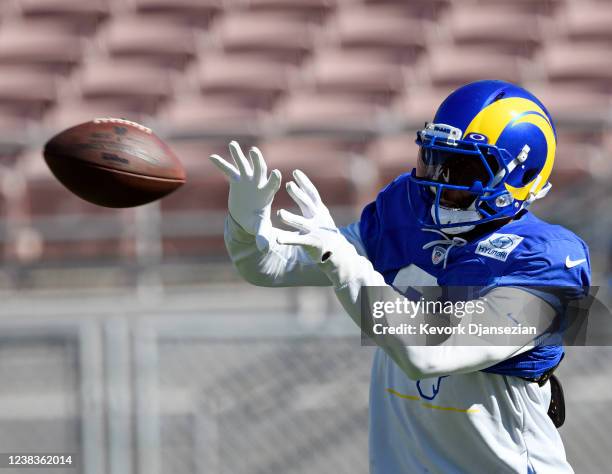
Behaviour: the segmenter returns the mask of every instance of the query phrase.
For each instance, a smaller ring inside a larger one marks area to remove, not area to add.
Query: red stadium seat
[[[248,53],[253,55],[296,64],[312,49],[312,30],[309,24],[286,15],[281,15],[258,13],[238,12],[224,15],[215,25],[213,30],[224,51],[231,53]]]
[[[42,240],[42,254],[38,257],[47,261],[60,261],[64,263],[75,261],[110,259],[124,259],[132,255],[134,249],[133,240],[126,231],[132,224],[130,220],[132,215],[131,210],[121,210],[105,208],[88,203],[77,197],[64,188],[53,176],[43,160],[40,149],[32,149],[20,159],[19,167],[26,179],[26,195],[23,203],[25,216]]]
[[[109,14],[108,5],[105,0],[80,0],[76,2],[72,0],[19,0],[19,5],[23,16],[27,18],[36,19],[43,19],[59,23],[67,26],[73,30],[81,33],[88,34],[94,31],[100,22],[104,20]]]
[[[130,61],[102,61],[88,64],[81,73],[80,82],[81,93],[85,99],[94,100],[116,101],[123,107],[145,114],[154,112],[160,104],[172,94],[170,77],[167,71],[149,65],[134,63]]]
[[[249,107],[234,100],[229,100],[215,96],[186,96],[177,98],[170,103],[158,114],[158,118],[164,125],[172,136],[243,136],[257,133],[259,123],[262,117],[262,110],[255,108]]]
[[[62,74],[68,73],[74,65],[81,60],[81,42],[79,37],[53,27],[35,22],[18,22],[7,24],[0,29],[0,64],[27,66],[48,70]]]
[[[454,0],[413,0],[409,1],[401,0],[365,0],[364,3],[380,6],[381,5],[387,5],[400,6],[416,18],[434,19],[440,15]],[[350,2],[347,6],[351,8]]]
[[[579,44],[571,43],[555,42],[547,45],[546,49],[542,52],[541,62],[544,66],[550,81],[556,83],[572,83],[587,88],[596,87],[603,91],[612,91],[612,51],[608,45]]]
[[[281,171],[285,183],[293,179],[292,174],[293,170],[299,169],[308,175],[319,191],[324,202],[330,207],[341,206],[355,206],[359,201],[361,191],[356,184],[361,181],[365,181],[376,176],[353,176],[353,163],[357,156],[361,153],[366,142],[360,141],[349,141],[331,137],[315,136],[313,137],[287,137],[263,141],[258,144],[267,162],[269,170],[277,168]],[[274,203],[275,207],[295,207],[295,203],[291,199],[286,192],[279,192]]]
[[[208,158],[211,154],[219,154],[229,160],[228,140],[213,139],[209,140],[172,140],[167,143],[184,165],[188,178],[186,183],[176,191],[161,201],[163,231],[162,236],[164,255],[168,257],[202,256],[210,254],[219,254],[224,251],[222,231],[224,218],[227,212],[228,184],[227,180],[212,164]],[[241,139],[241,145],[245,153],[252,143]]]
[[[552,15],[559,6],[564,4],[565,0],[452,0],[453,8],[462,9],[466,9],[472,11],[476,11],[482,7],[489,8],[498,8],[501,13],[513,10],[519,12],[543,14],[548,15]]]
[[[172,20],[195,26],[206,26],[210,21],[222,8],[222,0],[135,0],[137,13],[154,16],[167,21]]]
[[[295,133],[335,133],[341,135],[367,135],[375,132],[381,108],[368,100],[360,100],[350,96],[306,93],[297,93],[291,95],[276,108],[274,118],[277,129]]]
[[[506,11],[500,8],[482,6],[476,9],[468,8],[461,8],[451,9],[442,24],[450,33],[457,45],[478,46],[496,51],[511,53],[520,53],[529,56],[539,44],[541,27],[537,16],[526,12]]]
[[[113,21],[106,28],[103,36],[106,48],[114,58],[133,58],[151,62],[165,66],[182,69],[191,60],[196,56],[195,36],[191,28],[159,20],[149,20],[138,17],[127,17]]]
[[[599,130],[561,128],[557,127],[557,146],[554,166],[550,180],[554,187],[565,184],[569,185],[577,182],[581,180],[589,179],[594,171],[594,158],[602,155],[602,137]]]
[[[603,153],[599,150],[595,150],[589,167],[592,175],[600,179],[609,179],[611,173],[610,160],[612,156],[612,132],[608,130],[603,131],[602,144]],[[594,146],[598,146],[596,142]]]
[[[413,62],[424,49],[426,40],[425,29],[422,20],[414,18],[407,14],[405,9],[399,6],[387,6],[357,6],[340,10],[336,18],[331,24],[337,42],[344,48],[365,51],[375,51],[379,53],[385,53],[393,59],[403,62]]]
[[[515,56],[491,51],[487,52],[480,49],[451,47],[451,45],[439,44],[425,57],[423,63],[426,65],[431,82],[434,86],[458,87],[466,83],[478,80],[495,78],[517,83],[521,81],[521,72],[519,60]]]
[[[56,100],[56,79],[51,75],[29,70],[11,67],[2,67],[0,70],[0,108],[6,111],[11,109],[16,116],[38,119]]]
[[[403,76],[401,67],[385,58],[375,54],[359,53],[351,53],[333,50],[318,52],[304,70],[304,84],[320,92],[360,96],[378,103],[387,103],[393,95],[400,91],[403,85]]]
[[[36,122],[25,117],[15,114],[15,110],[8,107],[6,109],[0,106],[0,168],[4,166],[10,166],[14,163],[16,156],[24,148],[28,141],[28,127]]]
[[[383,187],[401,174],[410,172],[416,166],[417,152],[417,146],[415,143],[416,134],[411,133],[396,135],[385,135],[380,137],[369,145],[366,152],[366,156],[377,166],[379,175],[379,187]]]
[[[612,4],[605,2],[587,2],[569,2],[560,18],[563,22],[565,35],[574,40],[598,41],[599,40],[608,41],[612,40]]]
[[[193,139],[191,140],[171,140],[167,143],[182,163],[185,168],[188,179],[185,185],[175,192],[163,199],[161,203],[162,209],[167,211],[174,210],[227,210],[227,181],[208,159],[211,154],[217,154],[229,158],[228,144],[230,140],[218,139]],[[246,151],[253,142],[243,141],[240,146]]]
[[[252,11],[270,12],[287,14],[309,21],[321,22],[326,16],[335,6],[338,0],[241,0],[240,5]]]
[[[417,88],[410,88],[395,101],[392,108],[392,114],[395,119],[412,129],[416,129],[422,127],[424,123],[432,120],[438,107],[453,89],[452,87],[447,87],[431,88],[427,87]]]
[[[208,95],[215,95],[228,96],[245,103],[250,104],[254,107],[260,107],[269,108],[278,96],[287,89],[291,69],[284,64],[258,59],[244,55],[231,55],[225,56],[210,55],[203,59],[199,69],[199,86],[202,92]]]
[[[612,107],[612,98],[608,93],[578,86],[566,86],[546,83],[526,87],[542,101],[552,115],[554,121],[559,125],[567,125],[596,124],[606,120]]]

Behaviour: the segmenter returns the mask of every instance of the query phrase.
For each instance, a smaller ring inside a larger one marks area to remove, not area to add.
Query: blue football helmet
[[[423,198],[431,202],[431,219],[423,218],[421,224],[426,228],[442,230],[446,233],[457,234],[471,230],[477,225],[499,219],[510,218],[529,206],[535,200],[545,196],[551,186],[548,181],[554,161],[556,145],[556,131],[550,115],[542,103],[525,89],[510,83],[494,80],[483,80],[460,87],[444,100],[435,114],[434,120],[417,133],[416,143],[420,147],[417,167],[412,172],[410,180],[417,185]]]

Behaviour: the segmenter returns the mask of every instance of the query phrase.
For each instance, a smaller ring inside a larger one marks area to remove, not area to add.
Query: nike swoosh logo
[[[586,259],[573,260],[572,261],[568,255],[566,258],[565,264],[568,269],[571,268],[572,268],[582,263],[586,262]]]

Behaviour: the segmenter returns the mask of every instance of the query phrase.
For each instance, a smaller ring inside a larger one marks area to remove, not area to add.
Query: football
[[[114,118],[99,118],[67,129],[52,137],[45,145],[43,154],[45,161],[56,178],[67,188],[82,199],[101,206],[116,208],[132,207],[148,203],[166,196],[185,183],[186,178],[183,166],[167,145],[148,128],[135,122]]]

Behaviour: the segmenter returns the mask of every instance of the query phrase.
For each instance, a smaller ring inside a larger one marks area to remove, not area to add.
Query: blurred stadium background
[[[3,260],[0,272],[0,451],[79,452],[82,473],[196,474],[367,473],[367,398],[371,355],[327,290],[251,288],[230,267],[221,239],[228,186],[206,160],[211,152],[226,154],[229,139],[259,146],[270,163],[287,175],[297,166],[310,175],[341,225],[354,219],[381,186],[414,165],[414,131],[432,117],[439,102],[455,87],[476,79],[499,78],[521,83],[540,97],[557,121],[559,145],[551,195],[534,209],[540,215],[575,230],[591,247],[595,284],[603,287],[600,294],[609,303],[612,207],[612,2],[591,0],[0,0],[0,244]],[[146,123],[170,143],[188,170],[188,184],[160,203],[123,211],[96,208],[71,195],[54,180],[41,158],[42,143],[63,128],[99,116],[117,116]],[[576,473],[608,473],[612,395],[609,389],[611,351],[607,348],[571,348],[560,370],[568,401],[568,420],[561,432]],[[289,205],[286,193],[280,192],[275,205]]]

